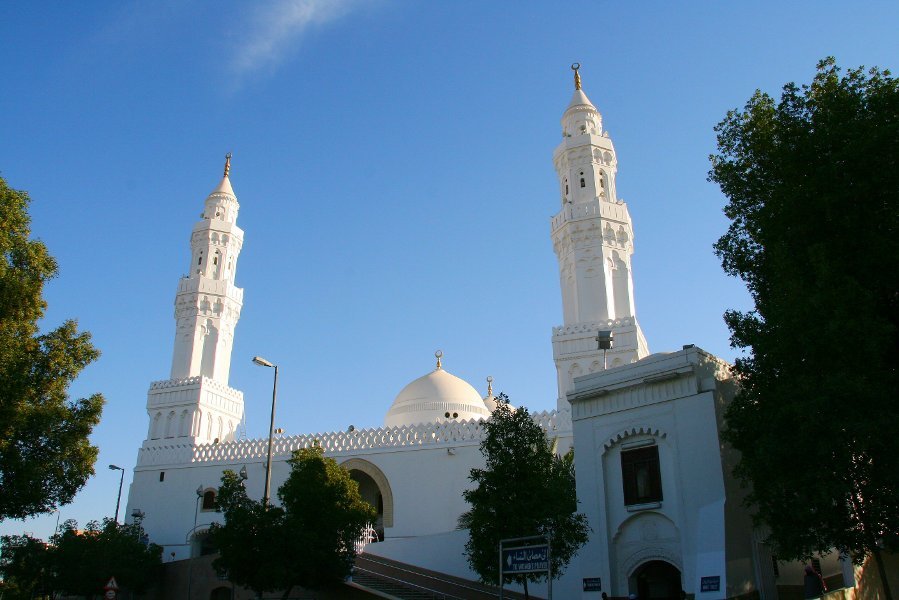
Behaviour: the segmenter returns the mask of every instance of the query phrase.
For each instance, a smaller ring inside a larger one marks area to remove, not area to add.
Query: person
[[[826,587],[820,574],[816,572],[811,565],[806,565],[804,571],[805,571],[804,580],[804,598],[808,600],[820,598],[826,590]]]

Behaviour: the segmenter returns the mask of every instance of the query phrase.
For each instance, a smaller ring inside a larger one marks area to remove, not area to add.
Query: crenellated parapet
[[[273,456],[278,460],[287,460],[297,449],[319,447],[329,456],[356,455],[387,450],[412,450],[427,447],[478,445],[486,437],[482,420],[471,420],[420,424],[412,426],[388,427],[278,437],[273,440]],[[268,448],[268,438],[202,444],[146,444],[140,449],[138,457],[138,468],[191,463],[234,463],[266,460]],[[544,429],[550,438],[571,432],[571,416],[569,412],[554,410],[532,414],[534,421]]]

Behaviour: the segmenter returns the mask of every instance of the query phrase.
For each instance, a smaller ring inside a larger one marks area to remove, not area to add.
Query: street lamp
[[[107,465],[110,470],[121,470],[120,483],[118,489],[118,493],[115,512],[115,522],[118,523],[118,515],[119,511],[122,488],[125,469],[113,464]]]
[[[274,424],[276,404],[278,372],[278,366],[259,356],[255,356],[252,360],[254,364],[265,367],[274,368],[274,380],[273,387],[268,450],[268,455],[266,467],[266,476],[264,488],[263,505],[267,509],[269,504],[272,463],[272,456],[274,429]]]
[[[197,500],[196,498],[194,525],[192,531],[188,535],[187,539],[189,552],[188,581],[188,592],[187,594],[188,600],[191,600],[192,594],[192,582],[194,557],[193,538],[195,535],[197,527],[198,514],[200,502],[204,495],[204,489],[202,483],[196,490]]]

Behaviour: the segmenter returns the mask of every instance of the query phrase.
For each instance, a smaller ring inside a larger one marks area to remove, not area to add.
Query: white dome
[[[385,426],[390,427],[447,421],[456,421],[489,418],[490,414],[478,392],[467,382],[447,372],[438,366],[435,370],[413,381],[404,387],[397,396],[385,417]]]

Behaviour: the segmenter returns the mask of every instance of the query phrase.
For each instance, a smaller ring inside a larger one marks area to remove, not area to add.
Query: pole
[[[498,564],[499,580],[499,600],[503,600],[504,596],[503,589],[503,576],[502,553],[503,542],[504,541],[500,540],[499,549],[499,560]]]
[[[274,364],[274,377],[270,426],[268,449],[268,454],[266,470],[266,477],[264,489],[263,505],[267,509],[269,505],[271,479],[273,442],[276,402],[277,394],[278,366]]]
[[[199,504],[202,497],[202,486],[200,486],[197,491],[197,497],[195,507],[195,516],[193,529],[188,539],[189,543],[188,545],[189,555],[188,578],[188,592],[187,596],[188,600],[191,600],[192,594],[193,557],[193,543],[190,538],[195,534],[197,526]]]
[[[124,469],[119,469],[121,470],[120,481],[115,512],[115,522],[118,523],[118,516],[119,512],[121,495],[123,483],[124,473]]]
[[[552,565],[552,536],[551,532],[547,534],[548,575],[548,595],[547,600],[552,600],[553,596],[552,591],[552,580],[553,576]]]

